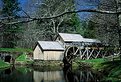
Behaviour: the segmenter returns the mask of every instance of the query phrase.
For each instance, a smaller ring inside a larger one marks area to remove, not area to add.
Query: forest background
[[[44,40],[49,40],[53,41],[59,32],[60,33],[78,33],[87,38],[93,38],[98,39],[104,44],[112,46],[119,46],[121,41],[120,38],[121,33],[120,30],[120,14],[105,14],[93,12],[88,12],[68,13],[61,16],[52,18],[47,18],[59,15],[65,12],[74,11],[83,9],[90,10],[94,10],[111,11],[116,12],[120,11],[121,1],[119,0],[0,0],[0,47],[5,48],[34,48],[35,45],[37,41]]]

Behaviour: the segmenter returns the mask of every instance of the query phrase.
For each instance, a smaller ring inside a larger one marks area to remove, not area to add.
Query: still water
[[[68,67],[67,67],[60,69],[52,70],[46,69],[48,70],[36,69],[36,70],[31,68],[23,67],[13,67],[8,69],[2,70],[0,70],[0,82],[99,82],[101,78],[99,74],[97,74],[94,72],[90,70],[84,69],[86,70],[76,70],[72,71],[72,68]]]

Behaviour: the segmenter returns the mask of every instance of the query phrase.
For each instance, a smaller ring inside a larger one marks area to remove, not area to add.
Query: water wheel
[[[67,65],[71,65],[74,58],[76,58],[79,54],[80,50],[79,52],[79,47],[74,46],[71,46],[67,47],[64,53],[64,58],[63,59],[64,65],[69,64]]]

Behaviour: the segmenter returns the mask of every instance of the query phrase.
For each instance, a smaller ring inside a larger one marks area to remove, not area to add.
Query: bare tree
[[[67,1],[61,0],[56,1],[58,0],[42,0],[42,1],[39,5],[38,12],[37,13],[39,18],[42,18],[53,17],[57,15],[62,13],[63,12],[72,11],[73,9],[73,12],[75,8],[74,5],[73,0],[65,0]],[[67,21],[71,19],[72,15],[65,15],[63,16],[59,16],[61,17],[51,19],[46,22],[44,22],[45,24],[45,28],[49,27],[49,31],[50,35],[53,35],[49,37],[51,37],[51,41],[52,40],[54,39],[53,36],[54,34],[55,36],[58,32],[62,32],[63,31],[59,29],[64,28],[66,28],[62,26],[62,23]],[[40,22],[41,24],[41,21]]]
[[[73,0],[72,1],[70,0],[62,1],[64,0],[42,0],[40,4],[40,2],[36,2],[36,4],[31,5],[35,8],[36,12],[36,13],[29,15],[30,14],[25,11],[26,16],[22,17],[23,19],[27,19],[26,20],[9,23],[6,24],[10,24],[25,23],[28,23],[23,25],[27,26],[27,28],[25,28],[25,32],[21,35],[24,35],[20,38],[23,38],[19,41],[18,42],[18,46],[25,47],[33,47],[38,40],[54,40],[56,35],[59,33],[57,32],[66,32],[72,30],[73,30],[72,24],[70,27],[69,23],[69,19],[70,21],[73,15],[73,18],[75,14],[66,15],[55,17],[60,14],[62,13],[60,12],[74,11],[75,6],[74,8]],[[53,18],[48,18],[48,17],[52,17]],[[22,45],[23,44],[25,45]]]

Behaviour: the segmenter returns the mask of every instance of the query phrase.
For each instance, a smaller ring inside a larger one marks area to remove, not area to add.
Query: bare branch
[[[50,19],[60,17],[66,14],[69,14],[82,12],[92,12],[104,14],[121,14],[121,12],[116,12],[110,11],[98,10],[84,9],[86,10],[83,10],[71,11],[64,12],[58,15],[50,17],[42,18],[40,19]]]
[[[21,23],[25,23],[35,21],[34,19],[30,19],[28,20],[20,21],[7,23],[2,23],[8,25],[12,25]]]
[[[39,17],[41,18],[30,17],[26,16],[28,17],[19,17],[22,18],[28,18],[28,20],[26,21],[20,21],[8,23],[4,23],[7,24],[14,24],[21,23],[25,23],[37,20],[41,20],[50,19],[57,18],[67,14],[77,13],[82,12],[91,12],[103,14],[121,14],[121,12],[110,11],[98,10],[85,9],[81,9],[83,10],[71,11],[64,12],[62,13],[54,16],[46,17]]]

